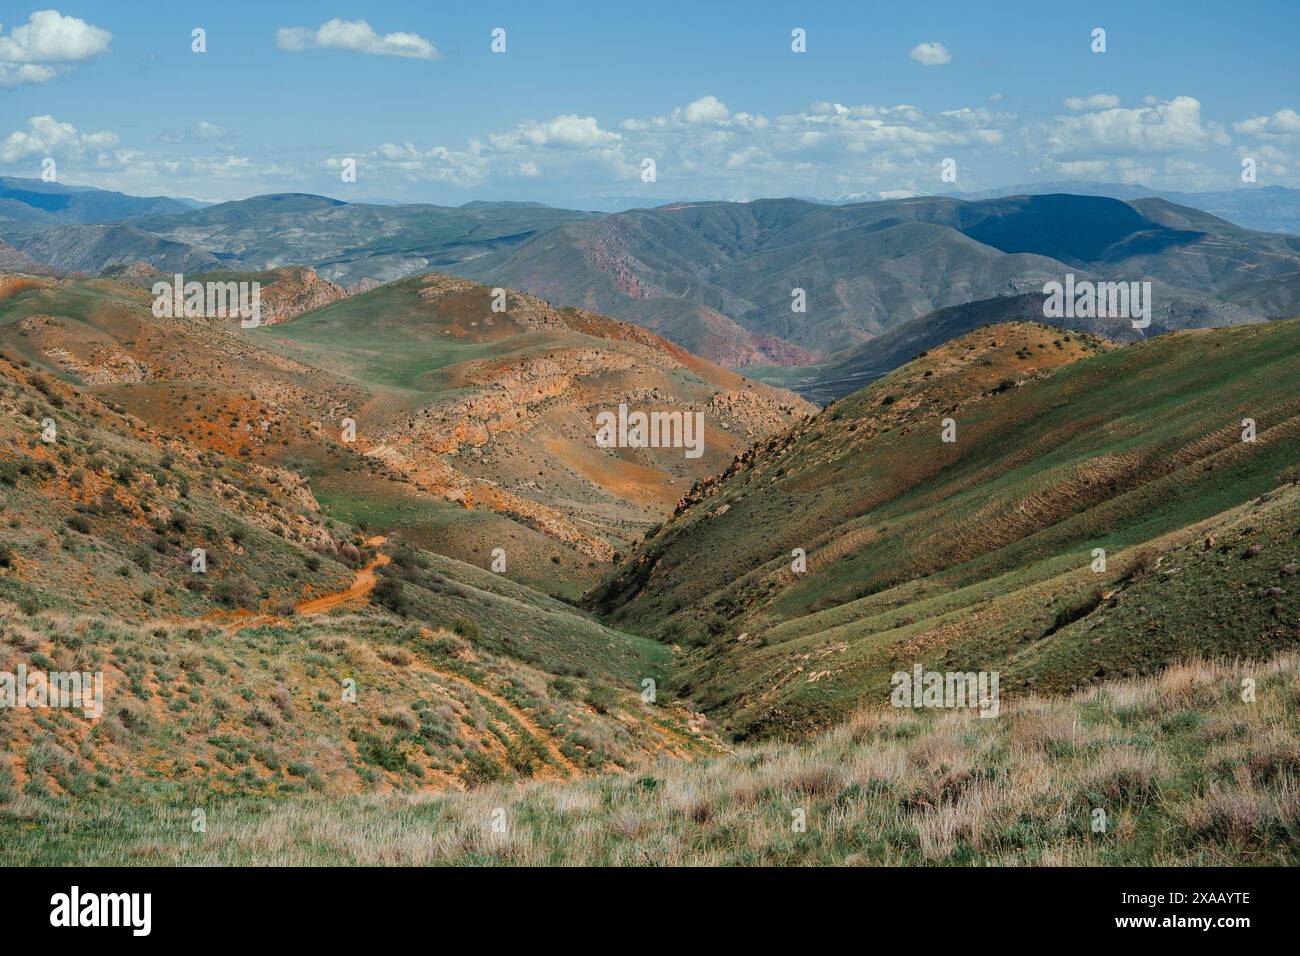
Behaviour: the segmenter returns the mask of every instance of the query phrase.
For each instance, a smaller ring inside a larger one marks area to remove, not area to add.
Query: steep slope
[[[713,366],[644,330],[578,310],[561,313],[530,297],[510,294],[504,314],[491,311],[492,289],[438,275],[412,278],[349,297],[308,270],[278,270],[274,275],[218,273],[220,281],[265,280],[269,325],[246,331],[232,320],[152,317],[148,274],[120,282],[26,279],[0,302],[0,342],[21,357],[96,390],[162,431],[245,460],[283,466],[309,478],[313,490],[333,515],[381,529],[405,528],[417,541],[485,568],[498,548],[505,550],[508,576],[575,597],[599,574],[599,565],[666,516],[693,481],[719,470],[740,450],[814,410],[801,400]],[[704,415],[702,454],[687,458],[683,448],[600,448],[596,443],[596,415],[620,406]],[[279,305],[299,307],[318,295],[335,301],[277,324]]]
[[[32,274],[47,271],[24,253],[5,243],[0,242],[0,272],[21,273]]]
[[[1300,368],[1300,320],[1164,336],[1118,349],[1039,326],[995,326],[972,333],[910,363],[738,461],[726,477],[696,489],[672,521],[630,555],[592,599],[596,606],[643,632],[693,646],[676,685],[738,735],[783,733],[824,726],[864,701],[887,700],[890,674],[918,662],[943,669],[1000,670],[1004,694],[1031,687],[1064,689],[1105,676],[1145,671],[1190,654],[1265,654],[1297,638],[1296,525],[1300,492],[1275,488],[1293,479],[1300,454],[1300,404],[1292,385]],[[795,548],[806,551],[806,571],[798,574],[791,560]],[[1255,421],[1256,441],[1242,441],[1245,418]],[[1106,570],[1092,570],[1097,547],[1108,555]],[[941,441],[946,418],[956,428],[954,443]]]
[[[0,815],[0,862],[10,866],[123,865],[146,859],[153,865],[658,866],[1173,866],[1296,865],[1300,809],[1293,784],[1300,719],[1300,659],[1292,652],[1270,660],[1190,663],[1149,678],[1112,682],[1063,698],[1031,697],[1005,704],[998,720],[982,720],[970,711],[870,709],[835,730],[802,743],[746,745],[708,760],[659,760],[632,774],[594,779],[547,779],[523,788],[511,783],[454,793],[206,800],[203,805],[222,822],[199,840],[192,838],[188,804],[106,795],[61,800],[24,793],[20,811]],[[508,832],[489,833],[483,822],[504,810]],[[792,831],[792,808],[804,811],[805,831]],[[1103,833],[1091,827],[1097,809],[1107,814]],[[1243,701],[1247,680],[1258,696]]]
[[[307,312],[346,298],[351,291],[320,277],[311,267],[284,267],[251,274],[226,271],[194,275],[186,278],[201,282],[224,282],[235,281],[258,282],[261,300],[260,321],[265,326],[289,321]]]
[[[1002,296],[952,306],[895,326],[867,342],[843,352],[826,364],[804,369],[759,369],[752,372],[760,380],[795,390],[812,401],[823,403],[842,397],[893,370],[918,353],[982,327],[1003,322],[1044,322],[1044,296],[1040,289],[1026,294]],[[1221,300],[1194,296],[1153,280],[1151,287],[1150,326],[1136,330],[1131,318],[1066,317],[1049,319],[1063,329],[1129,342],[1183,328],[1221,327],[1259,321],[1259,317]],[[1244,297],[1269,317],[1291,300],[1286,279],[1260,279],[1256,288]],[[1075,279],[1096,281],[1096,273],[1079,272]]]
[[[668,650],[603,626],[560,602],[489,572],[380,538],[365,539],[357,530],[323,516],[303,478],[283,469],[243,462],[163,433],[81,389],[3,355],[0,361],[0,628],[0,671],[102,673],[101,695],[70,709],[4,708],[0,716],[0,794],[36,797],[158,794],[272,794],[464,787],[501,779],[577,775],[622,768],[649,755],[707,752],[713,745],[694,717],[667,702],[651,710],[640,701],[641,680],[661,678]]]
[[[648,525],[663,518],[693,481],[723,467],[737,451],[813,411],[807,404],[698,359],[642,329],[579,310],[557,311],[536,298],[511,293],[502,312],[492,311],[492,290],[464,280],[435,275],[402,280],[319,310],[253,338],[272,340],[284,353],[368,384],[372,396],[357,413],[357,448],[427,493],[492,514],[505,514],[590,559],[606,560]],[[704,444],[699,458],[687,458],[682,448],[599,448],[595,443],[595,417],[620,406],[704,415]],[[485,561],[494,546],[517,551],[492,523],[464,531],[475,549],[451,552]],[[449,536],[440,532],[435,539],[450,548]],[[534,547],[521,540],[525,561]]]

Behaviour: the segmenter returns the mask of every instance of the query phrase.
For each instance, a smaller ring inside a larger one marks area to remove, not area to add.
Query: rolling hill
[[[78,376],[51,373],[7,349],[0,360],[0,635],[0,671],[83,671],[103,674],[97,713],[5,707],[0,713],[0,800],[156,799],[161,793],[184,802],[231,794],[273,796],[459,788],[505,779],[570,778],[623,768],[654,755],[708,753],[717,748],[696,717],[666,702],[651,712],[638,697],[642,680],[662,677],[671,653],[662,645],[606,627],[567,604],[490,571],[361,531],[322,512],[306,480],[283,468],[229,455],[175,433],[158,431]]]
[[[958,198],[970,201],[1018,196],[1067,193],[1077,195],[1100,196],[1123,200],[1159,198],[1175,204],[1200,210],[1251,230],[1295,235],[1300,234],[1300,190],[1279,186],[1252,186],[1228,190],[1189,192],[1150,189],[1139,185],[1082,181],[1075,180],[1013,185],[996,189],[954,194]]]
[[[1268,655],[1300,638],[1296,587],[1300,509],[1300,404],[1291,385],[1300,369],[1300,320],[1170,334],[1117,349],[1100,340],[1035,324],[1005,324],[978,329],[920,357],[739,458],[725,474],[695,489],[671,521],[628,556],[589,600],[612,621],[691,649],[676,672],[674,687],[738,737],[799,734],[831,725],[858,707],[888,700],[890,674],[918,662],[941,670],[1000,670],[1003,694],[1070,690],[1106,678],[1144,673],[1195,655]],[[1254,441],[1243,440],[1244,418],[1258,430]],[[795,569],[796,548],[806,553],[806,571]],[[1105,569],[1094,570],[1097,548],[1105,551]]]
[[[211,271],[223,267],[223,259],[196,247],[163,238],[129,224],[71,225],[48,228],[26,228],[6,230],[14,247],[30,258],[54,270],[94,275],[108,269],[143,262],[164,273]]]
[[[940,326],[958,334],[821,412],[695,357],[640,327],[511,292],[496,313],[491,289],[447,275],[416,276],[352,296],[306,269],[215,276],[263,280],[287,311],[258,330],[215,319],[154,319],[147,270],[132,267],[113,280],[4,275],[0,284],[0,669],[101,670],[107,690],[102,720],[30,709],[0,713],[0,838],[6,862],[318,863],[1151,863],[1290,862],[1297,809],[1291,792],[1300,557],[1300,406],[1295,396],[1300,320],[1172,334],[1122,347],[1088,333],[952,310]],[[621,399],[705,412],[708,453],[697,461],[651,449],[593,449],[586,427],[595,411]],[[1000,671],[1003,719],[887,707],[891,672],[913,666]],[[194,806],[216,824],[202,842],[183,838]],[[482,821],[502,807],[510,835],[489,837]],[[1087,830],[1096,806],[1116,822],[1104,836]],[[582,610],[563,599],[604,574]],[[505,543],[507,572],[489,570],[487,549]],[[808,812],[808,832],[790,830],[790,807]],[[1243,679],[1257,681],[1260,705],[1241,701]],[[340,439],[342,417],[357,420],[357,442]],[[1241,418],[1256,419],[1257,441],[1241,441]],[[956,442],[940,440],[945,417],[956,423]]]
[[[145,858],[155,865],[662,866],[1294,866],[1299,807],[1292,786],[1300,719],[1300,661],[1293,652],[1268,661],[1191,662],[1154,677],[1112,682],[1063,698],[1030,697],[1007,704],[1000,720],[982,720],[969,712],[867,710],[835,730],[798,744],[754,743],[708,759],[658,759],[627,775],[480,785],[471,790],[371,795],[208,798],[208,816],[221,822],[199,841],[190,837],[189,805],[107,797],[64,800],[24,798],[24,813],[0,816],[0,860],[9,865],[120,864]],[[506,833],[490,833],[482,822],[504,812]],[[1257,685],[1257,702],[1242,701],[1241,687],[1247,679]],[[1106,814],[1107,828],[1096,833],[1091,823],[1098,808]],[[800,811],[806,827],[791,826]]]
[[[492,312],[490,288],[436,274],[412,277],[352,297],[307,269],[282,269],[267,273],[209,273],[208,278],[264,282],[265,326],[249,330],[219,319],[154,319],[148,270],[117,280],[22,279],[0,303],[0,343],[35,365],[92,388],[161,431],[214,450],[304,474],[328,511],[351,522],[404,530],[412,539],[484,568],[504,548],[510,577],[574,598],[600,574],[600,564],[668,515],[693,482],[720,469],[739,451],[814,411],[809,404],[701,360],[640,328],[579,310],[558,311],[533,297],[511,294],[502,313]],[[624,405],[704,415],[704,448],[699,458],[686,458],[681,448],[597,448],[595,415]],[[355,440],[344,440],[345,419],[355,423]]]

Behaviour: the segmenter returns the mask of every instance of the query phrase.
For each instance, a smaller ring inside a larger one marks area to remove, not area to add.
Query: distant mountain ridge
[[[141,262],[164,273],[314,267],[321,279],[349,288],[437,270],[526,291],[555,304],[603,312],[644,327],[710,360],[731,368],[808,367],[801,385],[809,396],[828,394],[816,381],[822,367],[836,367],[837,388],[883,370],[876,338],[941,310],[1034,294],[1071,272],[1082,281],[1151,281],[1155,298],[1151,334],[1172,329],[1229,325],[1285,317],[1300,309],[1300,238],[1252,230],[1197,208],[1177,204],[1142,187],[1083,182],[1027,186],[1024,193],[985,199],[928,196],[832,203],[773,198],[745,202],[685,201],[606,214],[557,209],[535,203],[474,201],[458,207],[356,203],[311,194],[274,194],[193,209],[149,211],[158,201],[139,200],[132,218],[106,223],[0,220],[0,238],[34,263],[65,271],[93,274]],[[1295,191],[1266,188],[1226,192],[1224,202],[1288,201]],[[1125,320],[1077,322],[1081,330],[1129,340],[1137,334]],[[54,199],[103,193],[65,188]],[[1039,191],[1060,187],[1088,194]]]
[[[1098,196],[1124,200],[1148,198],[1158,198],[1204,211],[1246,228],[1262,231],[1300,234],[1300,190],[1281,186],[1258,186],[1216,191],[1196,192],[1154,190],[1141,185],[1080,181],[1056,181],[1009,186],[988,190],[946,194],[969,201],[1002,198],[1015,195],[1036,195],[1052,193]]]
[[[196,201],[161,196],[149,197],[135,197],[123,193],[83,186],[71,186],[34,179],[10,177],[0,177],[0,221],[10,221],[55,224],[78,224],[99,223],[146,215],[182,212],[202,205]]]
[[[1247,230],[1199,211],[1148,197],[1127,202],[1101,197],[1043,195],[977,201],[930,197],[830,206],[798,200],[676,204],[567,224],[516,247],[457,266],[455,271],[527,290],[555,302],[593,308],[645,326],[716,361],[734,361],[708,344],[713,329],[736,325],[727,344],[765,335],[765,347],[748,365],[806,364],[774,359],[781,344],[832,361],[862,347],[889,330],[939,310],[981,300],[1034,293],[1069,273],[1106,280],[1150,280],[1157,283],[1158,330],[1259,321],[1284,313],[1298,301],[1287,284],[1300,267],[1300,239]],[[1127,321],[1091,324],[1090,331],[1133,338]],[[801,295],[807,311],[794,309]]]

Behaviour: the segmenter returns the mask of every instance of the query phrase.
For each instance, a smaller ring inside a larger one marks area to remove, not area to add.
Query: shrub
[[[411,734],[417,733],[420,729],[420,723],[411,712],[399,709],[391,709],[382,714],[379,719],[382,724],[396,728]]]
[[[506,759],[510,766],[522,776],[532,776],[542,761],[540,746],[530,737],[519,737],[509,742],[506,751]]]
[[[213,600],[227,608],[238,608],[253,609],[257,607],[260,595],[256,587],[250,579],[242,574],[234,574],[223,578],[214,585],[211,592]]]
[[[410,602],[405,593],[402,583],[394,577],[382,574],[380,580],[372,593],[371,598],[374,603],[386,608],[396,614],[404,616],[410,609]]]
[[[481,637],[481,630],[476,622],[468,618],[461,617],[454,619],[451,625],[451,630],[458,635],[472,641],[478,641]]]
[[[548,690],[552,695],[565,700],[571,700],[576,697],[578,686],[576,682],[568,677],[561,676],[553,679],[548,685]]]
[[[412,660],[412,655],[402,648],[393,646],[386,646],[379,649],[378,656],[385,661],[396,666],[406,666],[410,664]]]
[[[593,681],[588,688],[586,697],[587,703],[599,713],[604,714],[609,712],[618,702],[617,692],[607,684]]]
[[[485,752],[477,750],[471,750],[466,753],[466,762],[461,771],[461,777],[469,785],[490,783],[502,780],[505,775],[503,768],[488,756]]]

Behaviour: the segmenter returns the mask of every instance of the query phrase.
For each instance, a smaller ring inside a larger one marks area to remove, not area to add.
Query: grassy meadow
[[[485,785],[466,793],[372,793],[336,798],[157,800],[61,800],[11,793],[0,811],[0,861],[8,865],[87,863],[154,865],[952,865],[1295,865],[1300,852],[1300,658],[1287,654],[1267,663],[1191,663],[1170,668],[1158,677],[1119,682],[1068,697],[1020,699],[989,720],[968,712],[872,710],[807,743],[748,745],[715,759],[652,762],[628,772],[580,780]],[[1254,681],[1254,702],[1243,701],[1245,678]],[[204,810],[204,831],[194,832],[194,809]]]

